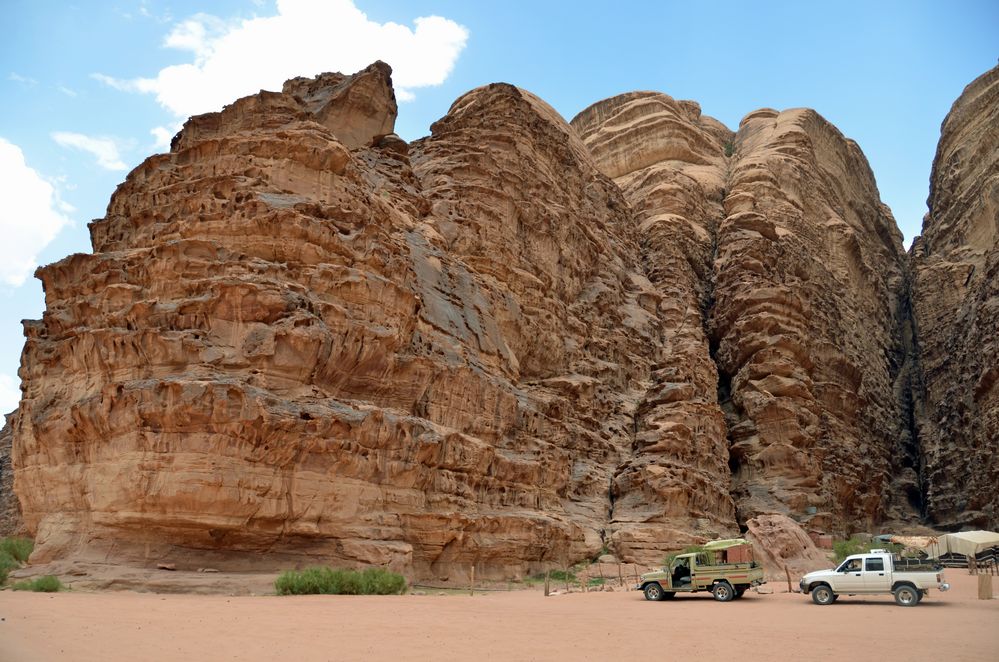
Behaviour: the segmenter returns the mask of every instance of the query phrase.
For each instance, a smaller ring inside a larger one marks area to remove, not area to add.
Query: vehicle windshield
[[[853,559],[849,559],[845,561],[837,568],[837,572],[858,571],[858,573],[861,569],[861,561],[858,557]]]

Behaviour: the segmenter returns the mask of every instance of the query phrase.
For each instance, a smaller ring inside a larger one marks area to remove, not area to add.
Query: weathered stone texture
[[[884,519],[894,459],[906,437],[901,404],[893,388],[904,358],[897,334],[902,316],[898,301],[905,282],[901,237],[887,208],[880,203],[874,179],[860,149],[812,110],[757,111],[745,117],[736,135],[702,114],[696,104],[653,93],[631,93],[598,103],[572,121],[601,166],[621,186],[641,223],[643,260],[673,313],[665,320],[668,354],[660,372],[670,397],[645,399],[653,421],[669,430],[650,451],[658,468],[682,448],[705,464],[702,475],[727,489],[725,458],[732,469],[732,491],[741,522],[760,513],[782,513],[836,530]]]
[[[880,202],[874,178],[860,149],[814,111],[797,109],[780,112],[762,109],[745,117],[735,138],[725,202],[726,218],[718,228],[714,302],[711,324],[731,442],[734,493],[742,518],[765,513],[780,513],[833,530],[870,525],[884,518],[894,454],[901,452],[905,433],[904,416],[893,386],[904,359],[898,337],[902,314],[898,304],[904,284],[904,260],[900,234],[887,207]]]
[[[928,521],[944,527],[999,528],[999,278],[999,66],[987,72],[967,86],[944,121],[931,177],[930,208],[923,222],[923,235],[914,241],[911,251],[913,278],[913,304],[922,380],[916,392],[916,422],[924,466],[923,477]]]
[[[13,431],[9,420],[12,416],[8,414],[5,418],[3,426],[0,430],[0,537],[22,534],[24,530],[24,525],[20,510],[20,505],[13,488],[14,478],[12,458]]]
[[[618,188],[601,173],[567,124],[541,100],[508,85],[492,85],[463,95],[428,138],[410,147],[391,134],[391,121],[372,119],[371,107],[395,116],[385,67],[376,65],[350,79],[290,80],[285,93],[261,92],[213,114],[190,119],[168,153],[152,157],[132,172],[113,197],[106,217],[91,224],[94,254],[76,255],[40,270],[48,306],[43,320],[29,323],[21,373],[28,391],[17,421],[18,488],[29,528],[38,534],[36,561],[69,556],[142,560],[224,555],[230,567],[318,561],[383,564],[421,575],[448,576],[479,563],[480,573],[512,576],[545,562],[593,556],[606,544],[619,546],[625,556],[660,557],[663,549],[734,531],[732,508],[722,483],[690,498],[682,480],[663,478],[669,489],[614,479],[634,450],[636,417],[662,337],[659,308],[662,297],[643,275],[637,256],[637,227]],[[642,514],[614,519],[609,493],[627,502],[644,489]],[[658,533],[633,536],[630,525],[658,521]],[[369,86],[356,114],[350,84]],[[340,141],[339,121],[352,139]]]
[[[967,505],[994,519],[996,470],[995,85],[976,82],[945,126],[926,235],[915,247],[916,330],[929,333],[919,358],[927,379],[920,383],[901,239],[859,148],[812,110],[755,111],[733,133],[689,102],[647,91],[594,103],[568,124],[538,97],[507,84],[488,85],[461,96],[425,138],[408,145],[392,132],[397,111],[388,66],[378,63],[356,74],[298,78],[187,122],[168,153],[151,157],[129,174],[91,230],[93,253],[73,255],[37,271],[47,295],[44,318],[25,323],[22,406],[12,421],[15,483],[27,529],[38,537],[34,561],[65,559],[237,569],[311,564],[382,565],[420,577],[464,579],[473,564],[479,577],[508,578],[611,551],[624,562],[657,563],[666,550],[737,533],[739,525],[787,532],[789,520],[839,532],[912,518],[922,498],[919,451],[925,450],[930,511],[945,520]],[[920,408],[920,439],[910,435],[909,404]],[[972,477],[966,497],[952,497],[962,470]],[[947,305],[945,284],[963,293],[958,311]],[[954,451],[940,440],[965,434]]]
[[[604,172],[621,187],[638,224],[640,261],[651,286],[648,298],[659,308],[652,371],[636,414],[634,454],[618,469],[614,486],[614,520],[631,523],[621,534],[632,547],[657,545],[664,522],[681,530],[693,530],[708,523],[717,526],[735,519],[729,487],[728,450],[725,421],[717,399],[718,374],[709,351],[704,312],[710,304],[714,234],[722,214],[726,164],[723,145],[733,135],[715,120],[702,116],[697,104],[656,93],[638,92],[607,99],[584,110],[571,122]],[[659,503],[669,504],[665,513],[656,510]]]

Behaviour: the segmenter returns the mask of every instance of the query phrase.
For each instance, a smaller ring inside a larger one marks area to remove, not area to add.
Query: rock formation
[[[23,533],[24,527],[20,512],[20,506],[13,489],[14,477],[11,454],[12,450],[13,436],[12,428],[9,421],[12,415],[7,415],[3,426],[0,430],[0,537],[6,537]]]
[[[747,521],[746,538],[753,544],[755,560],[763,566],[766,577],[779,585],[790,575],[792,581],[809,572],[830,567],[829,553],[819,549],[808,535],[794,520],[779,514],[756,516]]]
[[[395,110],[387,66],[376,65],[350,78],[335,75],[289,81],[282,93],[263,92],[186,123],[167,154],[152,157],[135,169],[111,199],[107,216],[91,225],[94,254],[75,255],[40,270],[48,306],[43,320],[27,323],[23,373],[27,391],[16,424],[17,487],[27,524],[39,539],[35,561],[69,556],[147,561],[194,556],[247,565],[315,562],[384,564],[420,575],[450,576],[478,563],[483,573],[518,574],[547,563],[594,555],[610,543],[631,556],[733,532],[736,528],[727,491],[716,488],[691,497],[682,473],[655,486],[613,484],[615,472],[632,454],[636,416],[660,342],[659,293],[641,273],[634,221],[617,187],[602,175],[567,124],[541,100],[508,85],[487,86],[461,97],[428,138],[410,147],[390,133]],[[612,523],[610,492],[626,502],[645,489],[643,522],[658,520],[661,531],[652,539]]]
[[[919,393],[905,263],[898,234],[860,149],[812,110],[755,111],[733,133],[690,102],[642,91],[600,101],[568,123],[538,97],[507,84],[488,85],[461,96],[426,138],[408,144],[392,133],[396,111],[388,65],[377,63],[356,74],[291,79],[280,92],[262,92],[187,122],[167,153],[148,158],[113,194],[106,217],[90,224],[93,253],[73,255],[38,270],[47,297],[44,317],[25,324],[22,404],[12,423],[15,484],[27,529],[37,537],[33,562],[66,559],[243,569],[326,563],[387,566],[420,578],[513,577],[612,551],[622,561],[656,564],[667,550],[752,528],[788,530],[790,520],[840,532],[913,516],[922,499],[918,446],[907,416]],[[983,344],[994,279],[983,278],[967,299]],[[972,385],[994,405],[994,374]],[[927,380],[926,409],[943,390]]]
[[[901,404],[893,389],[904,355],[896,339],[902,315],[897,302],[904,283],[901,236],[888,209],[879,201],[874,179],[860,149],[812,110],[757,111],[745,117],[735,134],[702,113],[696,104],[653,93],[631,93],[597,103],[572,121],[604,171],[620,185],[643,226],[643,260],[674,313],[666,321],[669,353],[661,371],[667,397],[648,396],[645,401],[659,445],[646,451],[655,454],[653,466],[661,466],[682,449],[713,465],[703,467],[707,478],[725,473],[716,461],[728,457],[740,523],[760,513],[784,513],[821,527],[865,526],[884,518],[893,459],[904,433]]]
[[[913,271],[912,297],[922,379],[915,394],[918,441],[922,455],[926,513],[931,523],[951,530],[969,525],[975,528],[999,528],[999,67],[995,67],[967,86],[942,124],[942,133],[933,166],[928,213],[924,219],[922,236],[914,241],[911,251]]]

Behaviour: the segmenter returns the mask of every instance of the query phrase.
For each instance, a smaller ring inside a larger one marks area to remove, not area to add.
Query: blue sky
[[[0,414],[16,407],[22,318],[39,318],[45,306],[40,285],[31,275],[33,264],[48,264],[71,253],[90,251],[86,223],[103,215],[110,195],[131,168],[162,147],[187,113],[217,109],[221,103],[292,76],[357,69],[378,56],[394,66],[401,99],[397,131],[406,139],[419,138],[465,90],[494,81],[507,81],[539,94],[568,119],[591,102],[628,90],[649,89],[700,102],[704,112],[735,128],[743,115],[759,107],[813,107],[859,143],[872,164],[883,200],[891,207],[908,242],[920,229],[940,123],[965,85],[995,64],[999,51],[999,3],[995,0],[938,2],[555,2],[389,1],[225,0],[209,3],[142,0],[73,3],[41,0],[5,0],[0,9],[7,30],[0,44],[0,380]]]

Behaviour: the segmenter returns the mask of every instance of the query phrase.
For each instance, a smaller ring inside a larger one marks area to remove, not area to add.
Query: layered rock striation
[[[922,379],[915,390],[915,420],[921,454],[925,512],[931,524],[950,529],[999,527],[999,310],[999,66],[987,72],[967,86],[944,121],[932,172],[928,214],[924,218],[922,235],[914,241],[911,251],[913,277],[912,300]]]
[[[612,526],[610,492],[629,497],[644,485],[614,486],[615,471],[633,452],[636,410],[645,393],[659,341],[659,294],[643,275],[636,251],[638,229],[618,188],[598,171],[586,149],[556,112],[532,95],[507,85],[487,86],[461,97],[428,138],[411,147],[390,133],[396,111],[387,66],[376,65],[353,76],[289,80],[282,93],[263,92],[186,123],[167,154],[152,157],[133,171],[112,198],[106,217],[91,224],[93,254],[75,255],[40,270],[48,305],[43,320],[27,323],[22,375],[26,388],[16,424],[17,485],[27,523],[38,536],[37,561],[69,556],[143,561],[186,556],[227,561],[231,567],[295,562],[376,563],[423,575],[448,576],[478,563],[481,573],[519,574],[543,563],[577,559],[634,536]],[[666,500],[684,496],[681,482],[669,493],[648,500],[646,519],[684,512],[686,518],[654,539],[654,550],[735,531],[731,501],[718,489],[685,508]]]
[[[316,563],[386,566],[419,577],[464,579],[473,565],[479,577],[509,578],[612,551],[624,561],[658,563],[666,550],[735,533],[756,515],[842,532],[915,516],[927,485],[944,485],[945,452],[920,456],[930,432],[911,435],[913,403],[931,411],[945,387],[918,379],[932,342],[917,357],[915,329],[932,328],[936,262],[910,280],[897,231],[860,149],[812,110],[755,111],[733,133],[690,102],[643,91],[595,103],[568,124],[543,100],[507,84],[488,85],[461,96],[425,138],[408,144],[393,133],[396,107],[388,65],[377,63],[360,72],[291,79],[280,92],[262,92],[187,122],[167,153],[148,158],[113,194],[105,217],[90,224],[93,250],[39,269],[47,302],[42,320],[25,322],[21,405],[12,422],[14,478],[26,528],[36,536],[35,562],[63,559],[269,569]],[[983,344],[995,279],[982,276],[966,307]],[[944,384],[970,364],[956,355],[934,372]],[[994,393],[986,370],[972,385],[986,405]],[[943,251],[946,232],[928,231],[922,243]],[[931,512],[950,508],[929,489]],[[921,294],[912,323],[909,287]]]
[[[821,527],[868,526],[886,517],[893,463],[906,435],[901,403],[893,388],[906,356],[896,336],[904,314],[898,303],[905,281],[901,236],[888,209],[880,203],[874,178],[859,148],[812,110],[759,110],[745,117],[736,134],[702,113],[696,104],[653,93],[631,93],[600,102],[572,120],[605,173],[621,186],[643,227],[643,263],[673,309],[666,323],[668,354],[658,375],[664,382],[644,399],[657,444],[644,450],[657,468],[685,456],[703,464],[703,477],[726,490],[728,468],[740,523],[758,514],[781,513]]]
[[[13,488],[14,480],[14,475],[12,459],[13,431],[9,422],[10,414],[4,417],[4,424],[0,431],[0,537],[6,537],[23,533],[24,525],[20,511],[20,505]]]

